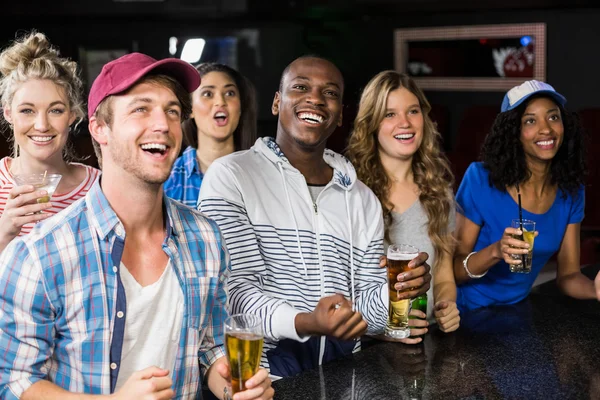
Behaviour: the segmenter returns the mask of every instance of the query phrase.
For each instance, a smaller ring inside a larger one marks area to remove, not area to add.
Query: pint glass
[[[389,245],[387,255],[388,286],[389,292],[389,314],[387,324],[385,331],[385,335],[391,338],[398,339],[406,338],[410,336],[410,329],[408,324],[410,308],[410,299],[399,299],[399,295],[408,288],[401,291],[396,290],[394,287],[397,282],[397,276],[401,273],[406,272],[410,269],[408,265],[410,261],[418,256],[419,250],[411,245],[398,244],[398,245]]]
[[[225,324],[225,344],[227,356],[231,371],[233,394],[241,391],[246,390],[246,381],[256,374],[260,365],[263,343],[263,338],[262,321],[260,317],[252,314],[235,314],[226,319]]]

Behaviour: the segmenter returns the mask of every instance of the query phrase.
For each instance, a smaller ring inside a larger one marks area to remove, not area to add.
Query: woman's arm
[[[517,239],[513,239],[511,235],[520,235],[521,231],[513,228],[507,227],[502,236],[498,241],[475,253],[468,259],[467,266],[471,275],[481,275],[486,273],[489,269],[503,259],[508,264],[518,264],[522,261],[512,259],[511,254],[527,254],[529,245],[525,242]],[[472,252],[480,232],[480,227],[476,224],[458,212],[457,217],[457,226],[456,235],[458,243],[453,265],[455,278],[457,283],[462,283],[467,281],[471,278],[465,270],[463,262],[468,255]]]
[[[557,273],[557,284],[563,293],[571,297],[579,299],[596,299],[596,293],[593,281],[581,273],[580,266],[580,223],[575,223],[567,226],[557,257],[558,264]]]
[[[441,257],[440,261],[434,269],[433,274],[434,309],[433,312],[439,327],[444,332],[450,332],[458,329],[460,320],[459,312],[456,303],[456,284],[453,271],[453,253],[444,252]]]
[[[457,212],[456,236],[457,240],[457,247],[454,255],[453,264],[454,276],[457,283],[462,283],[471,279],[466,272],[463,265],[463,260],[472,252],[480,232],[480,226],[476,224],[461,214]],[[485,273],[502,258],[496,242],[472,255],[468,261],[468,268],[472,275],[479,275]]]
[[[446,252],[444,252],[438,265],[434,268],[433,275],[434,288],[433,289],[435,303],[442,301],[447,301],[456,302],[456,284],[453,271],[453,254]]]

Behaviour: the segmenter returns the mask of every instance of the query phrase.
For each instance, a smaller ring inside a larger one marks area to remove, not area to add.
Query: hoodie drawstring
[[[355,295],[354,272],[354,268],[353,245],[353,236],[352,221],[350,213],[350,208],[348,196],[348,191],[345,191],[345,198],[347,215],[348,225],[350,237],[350,262],[351,284],[351,291],[352,311],[354,312],[356,307],[355,302]]]
[[[307,268],[306,263],[303,256],[301,245],[301,243],[297,221],[294,212],[289,194],[284,172],[283,170],[282,161],[277,162],[282,179],[285,193],[288,204],[292,217],[294,224],[296,235],[297,241],[297,245],[304,271],[305,278],[308,278],[307,272]]]

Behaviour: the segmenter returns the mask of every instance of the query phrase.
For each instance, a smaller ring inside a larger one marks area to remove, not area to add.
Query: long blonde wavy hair
[[[429,116],[431,107],[424,94],[412,79],[408,75],[389,70],[381,72],[371,79],[364,89],[360,100],[358,112],[347,150],[347,155],[356,168],[358,178],[374,192],[382,204],[385,226],[385,237],[389,240],[389,227],[392,221],[391,213],[393,205],[388,201],[392,182],[380,161],[378,135],[379,127],[386,114],[387,99],[390,92],[404,87],[417,97],[424,118],[423,138],[422,143],[412,159],[412,170],[415,183],[419,189],[419,199],[428,216],[428,233],[434,247],[436,259],[434,269],[440,261],[444,252],[452,253],[454,245],[453,238],[449,234],[450,212],[454,212],[455,208],[452,189],[454,178],[447,159],[441,149],[441,136],[437,130],[436,125]]]

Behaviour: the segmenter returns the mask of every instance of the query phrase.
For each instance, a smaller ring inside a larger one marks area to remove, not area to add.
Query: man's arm
[[[198,350],[199,360],[204,373],[212,366],[218,359],[225,357],[224,340],[224,326],[225,320],[228,316],[227,309],[227,287],[229,279],[230,269],[230,258],[222,236],[219,231],[218,227],[213,225],[218,237],[220,244],[220,264],[217,285],[213,294],[214,296],[213,305],[209,315],[206,316],[207,320],[204,336]]]
[[[247,215],[245,202],[239,189],[240,185],[236,177],[228,167],[222,164],[217,160],[211,166],[202,183],[198,207],[203,213],[217,222],[225,239],[231,259],[231,274],[229,286],[229,298],[231,313],[250,313],[258,315],[263,319],[263,325],[265,336],[272,340],[279,340],[285,338],[301,340],[294,326],[294,320],[299,311],[285,301],[264,294],[262,283],[266,270],[255,231]]]
[[[356,310],[362,314],[368,325],[367,333],[372,335],[381,333],[385,327],[388,313],[387,296],[387,289],[386,284],[387,280],[386,269],[380,267],[380,259],[384,252],[383,246],[384,226],[379,202],[375,199],[377,205],[375,214],[373,218],[367,220],[374,220],[378,222],[370,238],[370,242],[368,248],[360,259],[355,261],[355,300]]]
[[[21,397],[21,400],[108,400],[112,397],[108,395],[92,395],[80,393],[71,393],[46,380],[40,380],[33,384],[25,391]]]
[[[19,399],[35,383],[45,379],[47,374],[46,362],[50,358],[54,342],[54,311],[44,289],[41,267],[32,259],[26,246],[20,239],[16,239],[0,254],[0,354],[4,355],[0,359],[0,399]]]
[[[48,381],[42,380],[35,383],[27,389],[21,398],[23,400],[126,400],[147,398],[146,395],[155,400],[167,400],[172,399],[175,394],[171,387],[173,382],[169,377],[169,371],[153,366],[140,371],[135,372],[126,382],[118,392],[110,395],[92,395],[80,393],[71,393]]]
[[[221,244],[220,256],[221,262],[220,266],[218,284],[212,310],[208,318],[207,328],[199,349],[199,359],[202,366],[206,371],[205,380],[210,390],[217,398],[222,399],[225,387],[229,387],[230,373],[224,350],[224,323],[227,316],[227,287],[230,269],[230,258],[223,239],[219,232]],[[235,397],[243,397],[247,399],[272,399],[273,391],[268,374],[265,370],[259,370],[247,383],[248,390]],[[215,231],[219,231],[215,226]]]

